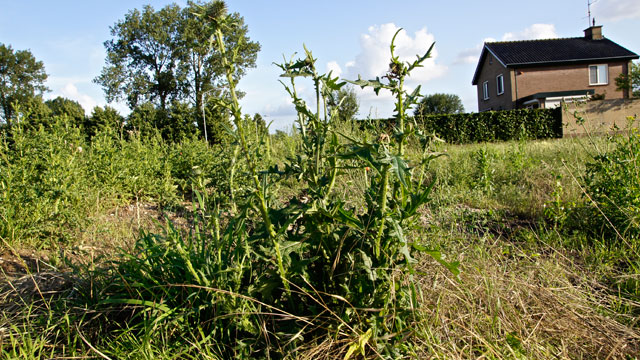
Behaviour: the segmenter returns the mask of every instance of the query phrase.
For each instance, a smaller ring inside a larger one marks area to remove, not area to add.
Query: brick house
[[[549,108],[558,106],[560,102],[586,98],[597,94],[608,99],[629,99],[629,92],[616,90],[615,78],[622,74],[628,74],[630,61],[639,58],[638,55],[602,36],[602,26],[593,25],[584,31],[585,37],[539,40],[485,43],[471,84],[477,85],[478,111],[507,110],[517,108]]]

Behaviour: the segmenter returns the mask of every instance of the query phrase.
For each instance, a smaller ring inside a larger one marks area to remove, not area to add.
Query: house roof
[[[584,37],[571,38],[501,42],[485,43],[472,83],[476,85],[482,63],[488,52],[492,54],[506,67],[557,65],[573,63],[584,63],[596,61],[627,60],[638,59],[638,55],[608,39],[604,38],[600,40],[591,40]]]

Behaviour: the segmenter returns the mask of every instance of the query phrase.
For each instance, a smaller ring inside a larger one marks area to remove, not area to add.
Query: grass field
[[[463,145],[435,144],[433,150],[445,154],[429,163],[424,176],[435,181],[430,201],[418,210],[418,221],[406,235],[441,255],[447,263],[459,262],[459,276],[428,255],[416,254],[415,272],[404,275],[417,285],[417,304],[410,318],[402,357],[424,358],[552,359],[635,358],[640,355],[640,294],[636,238],[624,234],[625,242],[612,241],[609,234],[596,231],[580,209],[591,206],[585,191],[587,165],[599,154],[614,150],[616,141],[601,137]],[[175,337],[175,329],[152,316],[137,315],[142,322],[125,322],[142,307],[147,312],[162,311],[163,301],[155,304],[103,302],[112,290],[106,282],[122,276],[121,271],[143,271],[121,266],[128,256],[138,256],[144,245],[154,248],[154,233],[188,246],[189,232],[215,231],[201,211],[208,207],[221,224],[229,220],[234,210],[223,208],[230,202],[199,204],[190,186],[200,187],[213,198],[229,200],[228,174],[233,152],[194,142],[172,145],[153,139],[122,140],[107,136],[90,144],[74,137],[73,128],[28,136],[3,149],[3,227],[1,251],[2,283],[0,338],[3,358],[97,358],[130,359],[218,358],[226,351],[202,324]],[[273,353],[292,358],[342,358],[358,339],[346,331],[326,329],[296,345],[295,350],[271,343]],[[355,195],[366,192],[367,170],[348,170],[335,185],[335,193],[353,207],[363,206]],[[295,152],[300,136],[271,136],[270,158],[274,165]],[[300,183],[286,180],[273,189],[273,203],[285,203],[300,195]],[[242,197],[248,182],[245,169],[238,169],[235,196]],[[409,162],[419,158],[417,145],[407,146]],[[247,307],[237,321],[256,314],[256,308]],[[43,172],[37,162],[58,164]],[[96,159],[102,159],[104,174],[98,175]],[[383,356],[375,351],[365,351],[367,358]],[[31,159],[28,149],[40,146]],[[180,282],[152,286],[180,286]],[[180,272],[190,271],[176,263]],[[128,182],[112,181],[118,176]]]

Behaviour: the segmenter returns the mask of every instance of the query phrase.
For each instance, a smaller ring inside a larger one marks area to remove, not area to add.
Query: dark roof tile
[[[600,60],[618,58],[628,58],[626,59],[638,58],[638,55],[617,44],[610,40],[605,38],[601,40],[590,40],[583,37],[578,38],[571,38],[540,40],[536,40],[486,43],[485,45],[505,66],[510,66],[530,64],[553,63],[559,63],[594,60]]]
[[[492,53],[507,67],[514,67],[528,65],[558,65],[572,63],[612,60],[616,59],[623,60],[639,59],[638,55],[608,39],[604,38],[600,40],[591,40],[584,37],[571,38],[517,41],[505,42],[490,42],[485,44],[472,81],[473,86],[477,83],[483,59],[488,51]]]

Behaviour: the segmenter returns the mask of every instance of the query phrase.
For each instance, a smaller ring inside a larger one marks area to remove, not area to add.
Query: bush
[[[613,150],[595,156],[592,162],[588,163],[585,178],[586,195],[589,199],[592,214],[591,218],[595,223],[594,229],[602,230],[607,239],[616,244],[621,237],[636,240],[640,235],[640,135],[637,129],[632,129],[628,136],[615,136],[610,140],[616,145]]]
[[[83,131],[83,125],[65,115],[59,116],[41,117],[42,122],[37,125],[28,120],[17,122],[2,130],[0,142],[0,236],[10,242],[40,247],[45,247],[61,241],[71,241],[90,220],[91,216],[102,209],[138,201],[156,202],[161,208],[180,204],[185,197],[190,198],[193,187],[204,190],[215,203],[229,202],[232,155],[219,145],[209,146],[202,140],[187,137],[179,143],[164,140],[158,131],[151,129],[145,137],[133,132],[125,139],[118,126],[92,126],[91,143]],[[235,184],[246,184],[245,172],[239,171]],[[26,120],[31,114],[24,114]]]
[[[434,133],[439,137],[447,142],[456,144],[482,142],[503,141],[527,138],[534,139],[562,137],[561,110],[557,109],[542,109],[530,110],[526,109],[505,111],[495,111],[476,113],[431,115],[419,116],[415,118],[418,126],[430,133]]]
[[[84,223],[90,204],[95,204],[87,192],[88,181],[84,164],[87,156],[84,135],[80,128],[69,126],[64,117],[50,123],[51,128],[45,129],[42,125],[36,130],[29,130],[27,126],[17,122],[4,134],[0,148],[0,236],[10,242],[26,240],[34,245],[41,246],[49,240],[64,241],[69,239],[68,229],[76,227]]]

